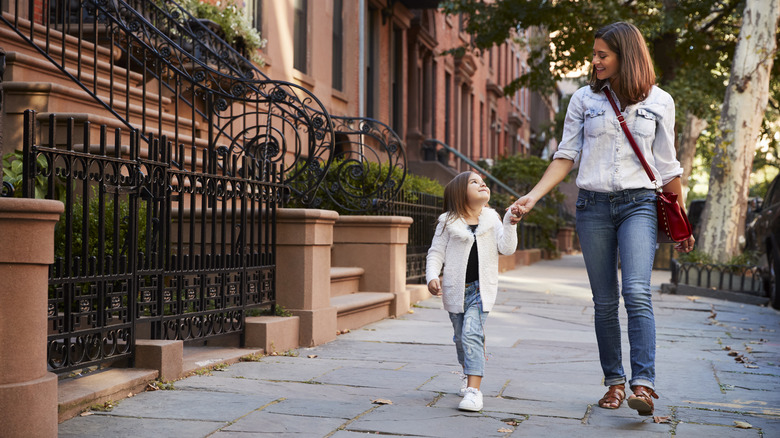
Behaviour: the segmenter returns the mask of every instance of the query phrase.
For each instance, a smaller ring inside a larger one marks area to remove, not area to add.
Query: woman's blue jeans
[[[483,376],[485,367],[484,326],[488,313],[482,310],[481,294],[479,292],[479,282],[466,283],[464,302],[464,313],[448,313],[453,324],[454,334],[453,340],[456,346],[458,360],[466,375]]]
[[[641,385],[654,389],[655,375],[655,326],[650,285],[657,235],[656,197],[653,190],[639,189],[608,193],[600,193],[580,189],[576,205],[576,216],[577,230],[592,291],[595,314],[595,329],[606,387],[627,382],[622,362],[621,331],[618,313],[621,290],[618,278],[618,255],[622,274],[622,293],[628,319],[628,336],[630,347],[631,377],[630,386]]]

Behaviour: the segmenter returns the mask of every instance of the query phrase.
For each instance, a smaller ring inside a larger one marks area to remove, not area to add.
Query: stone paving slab
[[[178,438],[205,437],[215,430],[228,424],[224,422],[216,422],[193,420],[182,420],[139,418],[129,418],[118,416],[103,416],[93,415],[86,417],[76,417],[60,424],[58,434],[59,438],[104,438],[108,437],[117,438],[159,437]]]
[[[88,418],[108,416],[131,417],[151,419],[163,419],[192,420],[214,422],[228,422],[259,408],[273,401],[273,397],[211,391],[159,390],[161,391],[146,392],[121,401],[109,412],[98,412]]]
[[[506,436],[507,432],[499,432],[499,429],[513,429],[499,418],[483,413],[462,413],[452,409],[401,407],[386,404],[364,415],[346,427],[348,431],[383,434],[394,434],[408,436],[443,437],[449,438],[454,435],[466,437],[501,437]]]
[[[267,412],[253,412],[223,429],[214,437],[227,437],[234,436],[246,437],[250,434],[258,434],[278,436],[295,436],[322,437],[327,435],[346,422],[339,417],[329,418],[282,414]]]

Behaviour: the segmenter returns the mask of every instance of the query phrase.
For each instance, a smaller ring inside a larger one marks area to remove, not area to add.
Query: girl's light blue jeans
[[[650,287],[652,269],[656,246],[657,220],[654,190],[638,189],[607,193],[600,193],[580,189],[576,205],[576,221],[578,234],[592,291],[595,314],[595,328],[601,364],[607,386],[626,383],[626,378],[622,363],[621,332],[618,314],[621,291],[628,319],[628,338],[630,346],[631,379],[630,386],[641,385],[654,389],[655,375],[655,326]],[[622,292],[618,278],[618,255],[622,274]]]
[[[485,366],[484,325],[489,312],[483,312],[481,297],[479,290],[479,282],[466,283],[464,302],[464,313],[448,313],[453,324],[454,334],[453,340],[456,346],[458,360],[466,375],[483,376]]]

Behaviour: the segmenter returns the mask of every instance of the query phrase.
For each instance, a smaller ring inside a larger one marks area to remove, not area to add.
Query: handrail
[[[457,150],[442,142],[436,139],[427,139],[422,143],[427,144],[433,143],[435,149],[437,144],[438,145],[455,155],[467,164],[478,171],[491,181],[517,198],[522,197],[517,192],[501,181],[488,172],[476,163]]]
[[[225,58],[202,41],[216,41],[213,34],[199,36],[186,27],[192,16],[183,17],[178,6],[176,18],[150,1],[122,0],[73,2],[65,0],[29,0],[27,11],[14,9],[15,16],[0,15],[0,19],[79,87],[131,130],[137,129],[141,137],[146,140],[166,134],[176,146],[183,144],[208,150],[211,163],[218,163],[213,154],[226,148],[236,156],[245,155],[277,164],[284,182],[305,180],[307,184],[299,185],[300,192],[292,191],[291,196],[308,201],[319,185],[332,160],[333,124],[329,114],[316,96],[305,88],[289,82],[269,80],[263,75],[245,72],[249,61],[238,62],[237,53],[232,52]],[[78,56],[75,61],[66,55],[68,45],[78,45]],[[99,56],[100,46],[112,46],[114,54],[106,58]]]

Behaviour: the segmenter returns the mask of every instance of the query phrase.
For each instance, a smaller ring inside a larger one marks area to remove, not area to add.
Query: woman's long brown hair
[[[647,98],[652,87],[656,83],[656,78],[651,57],[645,41],[641,33],[634,25],[624,22],[616,22],[601,28],[595,34],[595,38],[603,40],[613,52],[617,53],[619,64],[617,80],[613,84],[613,89],[623,103],[627,105],[635,104]],[[595,69],[592,69],[591,77],[589,83],[594,93],[599,93],[608,79],[601,80],[597,78]]]

